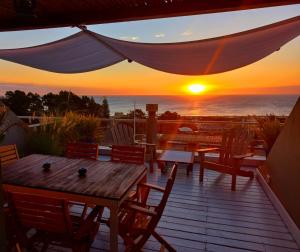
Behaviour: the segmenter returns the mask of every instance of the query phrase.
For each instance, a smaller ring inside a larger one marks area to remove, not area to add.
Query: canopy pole
[[[93,38],[99,42],[104,45],[111,50],[118,54],[125,59],[130,63],[133,61],[130,59],[125,55],[124,54],[113,47],[106,42],[101,39],[101,38],[97,36],[92,32],[87,29],[86,26],[82,25],[78,25],[77,27],[82,31],[89,35],[89,36]]]

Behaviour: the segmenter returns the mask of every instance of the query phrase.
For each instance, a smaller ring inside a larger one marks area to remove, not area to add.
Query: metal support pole
[[[158,104],[146,104],[146,109],[148,113],[147,123],[146,127],[147,131],[146,138],[147,136],[147,143],[152,144],[154,145],[148,145],[147,148],[146,152],[149,157],[150,166],[150,170],[152,173],[153,169],[153,164],[155,159],[156,151],[156,147],[155,145],[157,141],[157,122],[156,113],[158,110]]]

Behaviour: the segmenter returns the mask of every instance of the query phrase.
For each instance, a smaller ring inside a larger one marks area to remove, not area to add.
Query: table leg
[[[118,252],[118,207],[111,207],[110,210],[110,222],[111,220],[110,227],[110,251],[114,252]]]
[[[165,173],[166,163],[167,162],[161,161],[158,160],[157,163],[159,169],[161,169],[161,172],[164,173]]]

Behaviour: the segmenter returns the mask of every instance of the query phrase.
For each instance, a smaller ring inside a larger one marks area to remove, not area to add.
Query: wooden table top
[[[33,154],[2,167],[3,180],[3,184],[49,190],[102,198],[120,200],[139,179],[146,173],[146,169],[144,165],[129,164],[121,163],[107,162],[95,160],[77,159],[70,159],[63,157],[50,156],[46,155]],[[79,177],[77,170],[83,167],[88,170],[85,177]],[[52,164],[50,170],[46,172],[42,169],[43,164],[48,162]]]
[[[181,163],[192,164],[194,161],[194,152],[182,151],[171,150],[167,150],[162,153],[162,154],[158,159],[158,161],[173,162]]]

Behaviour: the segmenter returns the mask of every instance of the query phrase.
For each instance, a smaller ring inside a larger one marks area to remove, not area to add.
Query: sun
[[[205,91],[206,88],[205,85],[201,84],[192,84],[187,87],[189,93],[194,94],[199,94]]]

